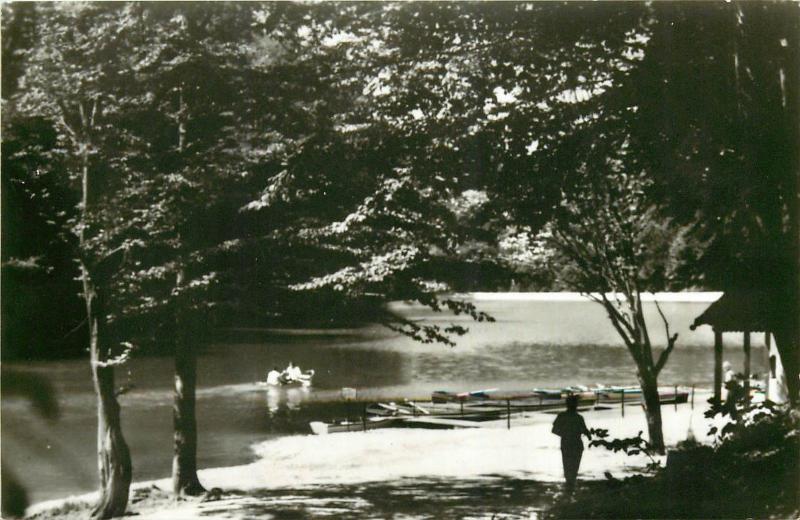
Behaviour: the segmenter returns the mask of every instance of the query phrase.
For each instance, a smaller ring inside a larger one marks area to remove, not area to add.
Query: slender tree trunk
[[[97,399],[98,427],[97,434],[98,466],[100,481],[100,494],[98,502],[92,512],[94,518],[102,519],[123,516],[127,506],[132,475],[132,465],[129,450],[122,433],[120,417],[120,409],[115,392],[114,367],[102,364],[108,360],[108,347],[104,332],[104,311],[102,303],[96,294],[92,295],[90,284],[86,277],[84,283],[87,294],[87,308],[89,320],[90,340],[90,355],[93,381]]]
[[[185,280],[185,268],[180,258],[175,285],[178,292],[176,299],[175,329],[175,359],[173,421],[174,427],[174,452],[172,470],[173,490],[176,495],[198,495],[205,491],[197,476],[197,434],[196,411],[196,350],[190,339],[190,324],[186,313],[187,301],[181,294]],[[178,91],[178,117],[177,150],[180,154],[184,153],[187,132],[186,121],[187,106],[184,97],[182,84]],[[181,236],[179,232],[177,241],[181,243]]]
[[[628,321],[615,309],[614,304],[604,297],[600,303],[604,306],[613,325],[623,340],[637,367],[638,378],[642,391],[645,414],[648,426],[649,442],[658,453],[664,453],[665,447],[663,435],[660,402],[658,391],[657,374],[668,358],[664,358],[663,362],[653,363],[649,337],[641,303],[641,298],[637,293],[635,297],[636,305],[632,307],[632,317]],[[668,356],[677,338],[677,334],[670,338],[668,325],[665,330],[669,339],[668,349],[662,354]],[[625,295],[629,302],[634,300],[634,295],[630,291]],[[666,318],[662,315],[666,326]]]
[[[797,43],[796,36],[792,34],[788,39],[789,47],[782,51],[784,63],[779,69],[779,82],[786,123],[785,125],[790,156],[786,173],[787,190],[788,224],[787,256],[789,263],[787,267],[788,281],[786,285],[786,295],[780,297],[785,313],[787,323],[778,325],[781,330],[776,330],[775,341],[784,368],[791,407],[797,408],[800,404],[800,325],[800,152],[796,144],[799,137],[797,124],[800,104],[800,92],[797,75],[798,71],[795,57]]]
[[[124,515],[127,505],[132,474],[132,465],[129,450],[122,433],[120,417],[120,407],[115,394],[114,366],[106,364],[109,359],[110,347],[105,332],[105,304],[101,291],[96,285],[85,257],[86,251],[85,225],[89,219],[91,185],[90,180],[88,143],[82,143],[80,150],[82,165],[82,200],[81,204],[82,224],[79,233],[79,240],[81,255],[81,275],[90,337],[90,361],[93,383],[97,399],[98,426],[97,433],[97,448],[100,485],[98,502],[91,513],[94,518],[105,519]]]
[[[657,379],[647,367],[638,366],[639,379],[643,394],[644,407],[648,428],[649,442],[657,452],[663,454],[665,449],[663,434],[660,401],[658,390]]]
[[[189,337],[191,328],[184,311],[182,299],[179,295],[176,313],[174,395],[173,415],[174,429],[174,452],[172,470],[173,490],[176,495],[198,495],[205,491],[197,476],[197,461],[196,386],[196,351]],[[183,284],[183,271],[179,270],[176,285],[180,289]]]
[[[175,325],[179,328],[177,332],[175,359],[173,420],[174,424],[174,452],[172,470],[173,490],[176,495],[197,495],[205,491],[197,476],[197,465],[196,461],[197,447],[196,404],[196,355],[193,346],[187,341],[185,328],[187,324],[178,318]]]

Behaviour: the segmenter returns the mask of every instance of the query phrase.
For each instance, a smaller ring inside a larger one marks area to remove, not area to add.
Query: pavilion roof
[[[716,301],[711,304],[701,315],[696,318],[690,327],[692,330],[701,325],[711,325],[717,332],[730,332],[739,331],[762,332],[773,330],[772,324],[775,315],[772,310],[775,303],[774,295],[762,290],[753,290],[749,291],[740,291],[726,292]]]

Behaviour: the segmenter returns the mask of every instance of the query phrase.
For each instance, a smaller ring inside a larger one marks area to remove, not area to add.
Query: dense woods
[[[798,196],[799,7],[789,3],[370,3],[275,3],[16,3],[3,5],[2,280],[3,359],[90,355],[98,402],[102,496],[94,515],[103,519],[125,513],[132,466],[119,422],[113,369],[138,351],[167,352],[175,357],[175,425],[174,492],[194,495],[204,490],[196,475],[195,358],[204,329],[235,324],[338,324],[360,319],[378,322],[421,341],[456,345],[464,326],[440,327],[401,319],[384,309],[387,301],[408,300],[490,321],[492,317],[450,295],[463,290],[571,290],[596,293],[634,361],[646,399],[651,442],[663,450],[656,378],[679,339],[664,318],[669,344],[652,345],[643,315],[641,293],[665,290],[769,290],[773,296],[773,329],[796,404],[800,307]]]

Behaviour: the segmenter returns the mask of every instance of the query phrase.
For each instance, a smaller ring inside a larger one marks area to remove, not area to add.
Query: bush
[[[555,504],[547,514],[553,518],[779,518],[796,517],[800,506],[798,461],[800,457],[800,423],[797,412],[782,410],[767,402],[740,415],[719,432],[715,447],[686,443],[671,451],[666,468],[655,469],[652,477],[637,476],[619,480],[607,475],[608,481],[587,486],[571,500]]]

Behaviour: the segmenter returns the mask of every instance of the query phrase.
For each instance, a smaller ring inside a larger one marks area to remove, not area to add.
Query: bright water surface
[[[395,305],[406,317],[449,323],[455,320],[469,326],[471,332],[454,348],[438,345],[421,345],[376,326],[340,331],[238,331],[205,348],[198,365],[199,464],[201,468],[236,465],[253,460],[252,445],[279,436],[307,433],[309,420],[324,420],[358,413],[359,405],[340,402],[341,387],[357,388],[359,400],[428,397],[433,390],[524,389],[582,384],[636,384],[635,370],[626,351],[599,305],[585,300],[544,301],[537,297],[512,295],[479,297],[478,306],[498,319],[496,323],[466,323],[470,318],[441,316],[419,307]],[[26,369],[49,377],[58,391],[62,417],[51,423],[37,417],[26,402],[11,397],[2,399],[2,459],[28,488],[33,502],[96,489],[95,443],[96,417],[87,360],[7,363],[4,368]],[[134,389],[120,398],[124,431],[132,452],[135,481],[164,477],[170,473],[172,444],[171,390],[173,366],[170,358],[136,358],[118,372],[119,384],[132,383]],[[706,326],[692,332],[688,326],[713,300],[705,301],[674,301],[661,304],[674,332],[680,332],[679,342],[660,378],[661,385],[692,384],[709,386],[713,378],[713,336]],[[269,389],[257,384],[272,366],[284,367],[290,362],[316,370],[313,388]],[[742,366],[741,338],[727,335],[725,357],[738,367]],[[663,327],[653,304],[647,304],[655,343],[663,343]],[[761,335],[754,337],[753,372],[763,372],[765,364]]]

